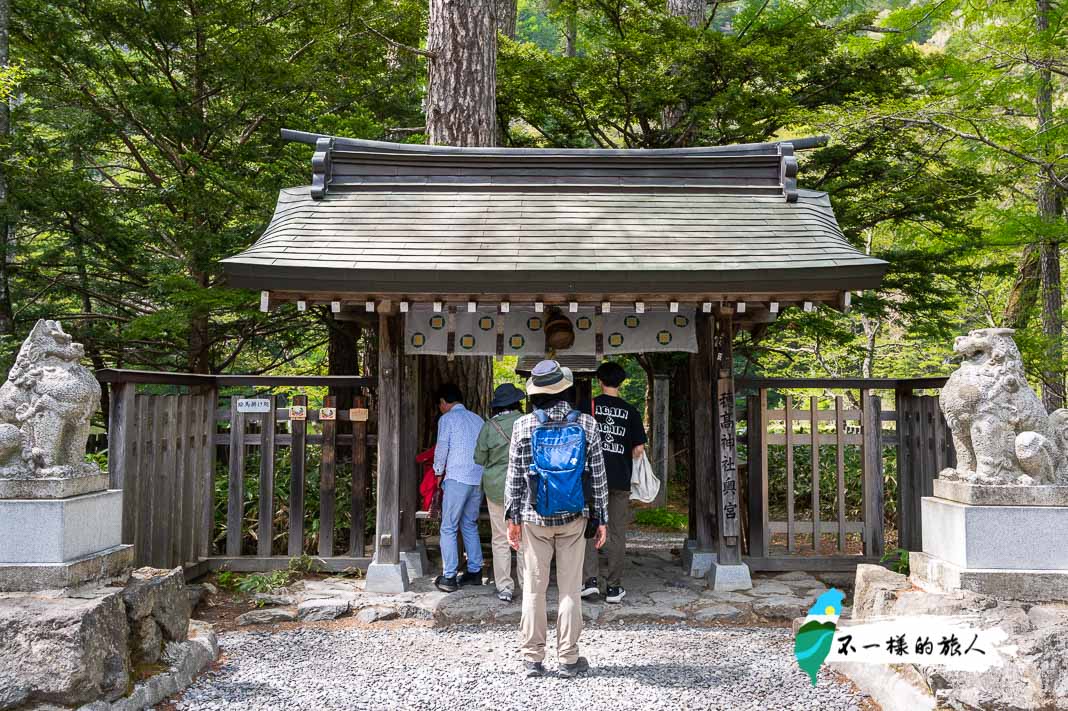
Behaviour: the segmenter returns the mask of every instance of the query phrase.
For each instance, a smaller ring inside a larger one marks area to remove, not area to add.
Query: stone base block
[[[1006,506],[970,505],[933,497],[924,497],[921,502],[923,551],[965,569],[1032,570],[1053,570],[1068,571],[1068,546],[1064,546],[1064,532],[1068,530],[1068,507],[1050,506]]]
[[[720,564],[714,561],[707,574],[708,581],[713,590],[723,592],[743,590],[748,590],[753,588],[750,569],[746,563],[734,564]]]
[[[102,474],[97,471],[94,475],[74,478],[5,479],[0,479],[0,499],[62,499],[107,490],[109,479],[107,474]]]
[[[937,479],[933,483],[934,497],[969,505],[986,506],[1057,506],[1068,507],[1068,486],[1054,486],[1050,485],[1032,486],[980,485],[958,481]]]
[[[406,565],[408,573],[410,578],[418,578],[427,576],[431,574],[431,570],[425,544],[422,541],[418,541],[415,549],[406,551],[401,551],[400,555],[402,560]]]
[[[63,499],[20,499],[0,500],[0,563],[61,563],[77,560],[94,553],[110,549],[121,544],[122,490],[110,490]]]
[[[49,589],[60,589],[74,586],[90,581],[107,579],[120,576],[132,566],[135,552],[131,545],[118,545],[110,549],[75,560],[59,563],[0,563],[0,592],[31,591]]]
[[[965,590],[1002,599],[1035,602],[1068,602],[1068,571],[1004,569],[967,569],[926,552],[911,552],[909,558],[911,581],[928,592],[937,593]]]
[[[688,545],[682,551],[682,561],[683,569],[692,577],[698,578],[705,577],[716,562],[717,554],[712,551],[702,551]]]
[[[391,564],[372,562],[367,570],[364,588],[365,592],[391,593],[400,593],[409,591],[410,583],[406,565],[403,560],[397,564]]]

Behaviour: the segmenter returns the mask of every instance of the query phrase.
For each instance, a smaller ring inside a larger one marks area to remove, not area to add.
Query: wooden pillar
[[[663,373],[655,373],[653,381],[653,428],[650,457],[653,471],[662,484],[654,502],[654,506],[661,507],[665,505],[667,498],[667,489],[670,472],[669,452],[670,390],[670,375]]]
[[[714,417],[714,436],[716,456],[715,471],[715,493],[717,528],[717,557],[719,565],[732,565],[741,563],[739,487],[737,467],[737,447],[734,382],[733,377],[733,325],[730,314],[717,316],[716,391]]]
[[[691,389],[693,400],[693,489],[690,495],[694,498],[695,520],[694,531],[697,551],[712,551],[714,544],[713,509],[716,503],[715,492],[714,425],[713,420],[716,408],[713,392],[712,374],[714,366],[713,321],[708,315],[697,313],[695,323],[698,351],[690,360]]]
[[[137,485],[139,473],[128,465],[133,454],[135,423],[135,397],[136,385],[132,383],[111,383],[110,387],[108,437],[108,461],[109,489],[123,490],[122,534],[121,541],[127,544],[134,544],[134,533],[136,525],[136,515],[139,498]]]
[[[400,518],[399,513],[401,434],[401,389],[402,367],[400,355],[402,334],[398,317],[383,313],[379,317],[378,356],[378,437],[377,441],[378,467],[375,549],[375,563],[393,565],[400,563]]]
[[[884,511],[884,484],[882,458],[881,429],[881,398],[872,396],[868,390],[861,390],[862,428],[863,503],[864,519],[864,554],[870,557],[879,558],[883,555],[885,547],[883,515]]]
[[[402,364],[400,403],[400,439],[399,468],[401,473],[400,486],[400,551],[409,551],[416,549],[417,531],[416,512],[419,506],[419,467],[415,461],[418,450],[418,420],[419,372],[417,356],[403,356],[401,360]]]

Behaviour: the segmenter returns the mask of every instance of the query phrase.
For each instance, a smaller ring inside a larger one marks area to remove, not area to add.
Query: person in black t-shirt
[[[619,397],[619,388],[626,379],[626,371],[616,362],[604,362],[595,372],[604,393],[595,398],[587,410],[593,412],[601,435],[603,456],[608,480],[608,539],[603,547],[607,560],[605,602],[620,603],[627,592],[620,583],[624,565],[626,528],[631,519],[630,498],[633,461],[642,455],[647,439],[640,414],[637,409]],[[597,550],[588,538],[583,570],[583,599],[600,594],[598,583],[599,564]]]

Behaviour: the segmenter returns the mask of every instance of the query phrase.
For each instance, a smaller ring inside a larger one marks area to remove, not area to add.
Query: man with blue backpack
[[[547,626],[546,599],[551,563],[555,553],[559,604],[556,628],[560,675],[571,678],[589,670],[588,661],[579,655],[578,641],[583,627],[580,592],[588,520],[596,520],[599,525],[590,532],[598,549],[606,542],[608,489],[600,437],[595,418],[574,409],[567,395],[573,392],[573,374],[555,361],[544,360],[533,369],[525,390],[535,411],[516,420],[512,432],[505,497],[509,544],[522,554],[523,600],[520,633],[521,648],[527,677],[543,676]]]

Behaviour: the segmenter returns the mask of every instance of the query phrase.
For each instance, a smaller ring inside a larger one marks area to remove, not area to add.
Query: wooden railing
[[[878,561],[886,550],[885,509],[887,463],[897,478],[897,509],[894,544],[915,549],[920,541],[919,497],[931,494],[931,483],[939,470],[952,462],[952,447],[934,397],[915,395],[915,390],[941,388],[946,378],[913,379],[739,379],[737,389],[751,391],[737,417],[746,424],[739,440],[746,442],[746,497],[748,560],[753,569],[842,569],[861,561]],[[892,390],[897,410],[884,409],[883,400],[875,391]],[[804,492],[804,517],[798,517],[798,488]],[[787,391],[773,407],[769,407],[769,393]],[[810,391],[800,399],[790,393],[798,390]]]
[[[123,541],[135,545],[137,564],[164,567],[185,566],[191,574],[205,569],[268,570],[286,566],[291,556],[316,554],[318,567],[332,571],[367,565],[365,532],[370,478],[367,391],[374,379],[343,376],[215,376],[106,369],[96,374],[110,389],[108,461],[111,487],[124,490]],[[294,395],[291,406],[283,395],[271,395],[271,389],[314,387],[348,388],[358,392],[352,410],[337,410],[331,396],[325,397],[321,408],[309,408],[307,394]],[[338,450],[346,452],[346,466],[351,465],[348,539],[341,547],[335,542]],[[317,545],[308,549],[309,525],[304,516],[310,444],[318,449],[318,518]],[[277,515],[284,502],[276,494],[276,463],[287,452],[289,486],[283,518]],[[217,468],[226,476],[225,531],[218,531],[215,512]],[[238,412],[238,401],[245,396],[267,397],[271,403],[268,413]],[[170,386],[174,394],[137,393],[138,386]],[[248,510],[247,484],[256,482],[255,511]],[[255,472],[246,471],[246,462],[258,453],[259,465]],[[255,525],[250,536],[245,523],[251,519]],[[224,534],[224,540],[215,545],[217,534]],[[338,422],[348,432],[338,434]],[[279,539],[287,538],[283,551]]]

